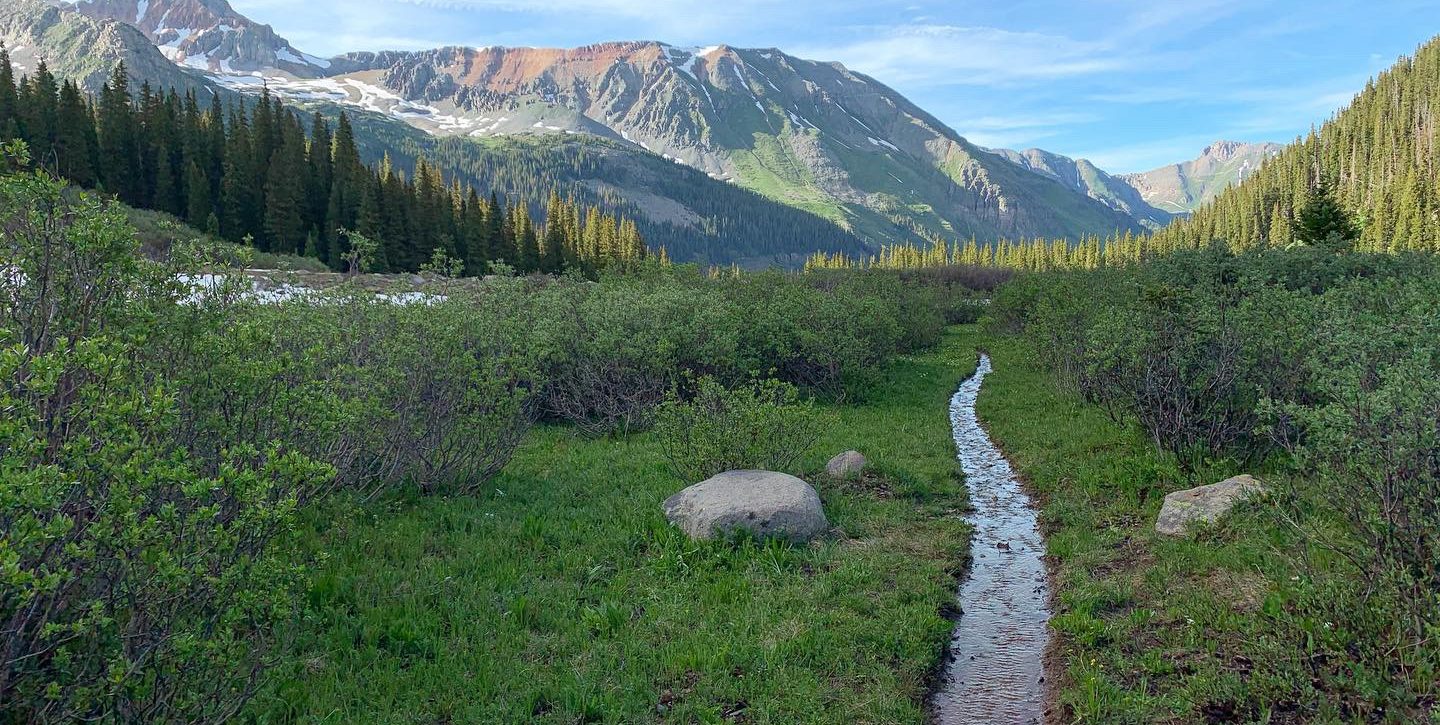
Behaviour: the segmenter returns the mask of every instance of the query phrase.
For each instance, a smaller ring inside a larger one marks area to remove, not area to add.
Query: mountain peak
[[[226,0],[81,0],[79,12],[135,25],[177,64],[206,73],[218,84],[253,93],[262,87],[300,103],[331,103],[361,108],[434,134],[474,138],[577,134],[606,137],[630,153],[653,154],[815,214],[879,244],[943,236],[986,238],[1071,237],[1140,228],[1132,217],[1044,175],[1030,173],[982,151],[891,88],[838,64],[803,60],[774,49],[746,49],[724,44],[685,48],[654,41],[607,42],[570,49],[449,47],[422,51],[357,52],[324,61],[300,53],[270,28],[236,14]]]
[[[1197,158],[1145,172],[1123,176],[1124,180],[1136,188],[1147,202],[1161,209],[1180,214],[1189,213],[1212,199],[1227,188],[1238,183],[1259,169],[1266,160],[1280,153],[1284,146],[1273,143],[1259,143],[1219,140],[1206,147]]]
[[[301,53],[274,32],[270,26],[255,22],[235,11],[227,0],[82,0],[68,6],[76,12],[100,20],[115,20],[138,28],[173,62],[199,70],[218,73],[250,73],[270,69],[277,69],[299,77],[317,77],[328,65],[327,61]]]

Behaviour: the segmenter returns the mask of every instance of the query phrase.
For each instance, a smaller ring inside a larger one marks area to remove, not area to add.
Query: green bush
[[[0,326],[0,544],[0,719],[11,722],[133,721],[218,721],[231,717],[250,696],[273,643],[276,625],[292,614],[298,570],[273,556],[268,543],[290,525],[298,494],[333,475],[328,467],[276,446],[235,446],[211,466],[195,459],[178,442],[175,397],[138,351],[168,331],[157,326],[158,314],[182,294],[170,271],[140,259],[133,234],[117,209],[39,175],[0,177]]]
[[[1347,663],[1343,671],[1327,671],[1328,684],[1365,715],[1414,712],[1436,696],[1440,673],[1440,508],[1440,302],[1440,286],[1428,275],[1417,279],[1363,282],[1336,289],[1320,298],[1320,323],[1304,356],[1316,389],[1316,402],[1271,401],[1267,406],[1270,429],[1293,457],[1294,483],[1282,498],[1288,518],[1326,567],[1301,566],[1297,572],[1305,586],[1300,619],[1291,624],[1314,639],[1327,659]]]
[[[1128,269],[1021,276],[998,292],[990,323],[996,331],[1023,334],[1046,364],[1119,419],[1136,424],[1171,458],[1196,471],[1214,459],[1233,459],[1224,468],[1260,464],[1271,471],[1277,489],[1268,529],[1237,534],[1266,541],[1282,552],[1289,569],[1271,573],[1273,591],[1265,605],[1266,625],[1275,629],[1247,646],[1304,675],[1295,692],[1274,693],[1275,700],[1301,703],[1307,716],[1322,720],[1410,722],[1433,718],[1440,670],[1440,538],[1440,323],[1440,288],[1435,257],[1346,253],[1329,249],[1261,250],[1238,255],[1212,248],[1179,253]]]
[[[693,397],[684,401],[675,390],[657,412],[656,430],[674,474],[681,480],[694,483],[725,471],[755,469],[789,472],[796,461],[813,447],[828,422],[809,401],[801,401],[796,387],[779,381],[771,380],[729,389],[709,376],[696,380]]]
[[[538,371],[524,328],[524,291],[517,280],[499,280],[480,291],[456,290],[404,305],[347,286],[279,302],[257,299],[248,286],[227,278],[195,301],[166,310],[166,329],[193,333],[168,336],[152,348],[156,368],[165,370],[179,397],[184,445],[214,466],[226,449],[241,443],[263,446],[276,441],[336,468],[337,478],[305,498],[342,488],[370,496],[399,485],[413,485],[427,493],[441,489],[469,492],[500,471],[529,428],[533,415],[529,407]]]

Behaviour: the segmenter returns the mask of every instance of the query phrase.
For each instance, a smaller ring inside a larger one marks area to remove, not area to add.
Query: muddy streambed
[[[979,423],[974,407],[984,378],[992,370],[989,356],[982,356],[976,373],[963,384],[952,399],[950,413],[958,456],[965,474],[975,512],[967,518],[975,528],[972,544],[972,564],[958,594],[961,611],[952,639],[944,676],[931,703],[935,721],[944,725],[976,723],[1041,723],[1044,715],[1044,656],[1048,640],[1049,594],[1043,557],[1044,543],[1038,529],[1035,508],[1010,465]]]

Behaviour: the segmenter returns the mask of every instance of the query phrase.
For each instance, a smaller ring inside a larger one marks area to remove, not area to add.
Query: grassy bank
[[[974,341],[990,350],[995,367],[978,401],[979,412],[991,434],[1043,499],[1043,523],[1050,553],[1058,565],[1058,605],[1052,626],[1060,635],[1064,720],[1108,723],[1349,721],[1350,717],[1329,707],[1325,683],[1315,670],[1324,655],[1319,636],[1307,639],[1291,618],[1301,561],[1298,546],[1265,502],[1248,503],[1217,526],[1187,539],[1172,539],[1155,534],[1153,525],[1166,493],[1242,472],[1217,467],[1186,478],[1164,460],[1136,428],[1118,426],[1061,385],[1014,339],[980,339]]]
[[[658,444],[647,434],[616,440],[580,439],[568,428],[539,428],[485,494],[469,498],[395,500],[357,509],[330,510],[314,518],[304,548],[321,559],[291,651],[250,712],[270,722],[856,722],[923,722],[926,678],[942,651],[952,625],[939,613],[953,598],[956,571],[964,560],[968,530],[952,513],[965,505],[945,414],[948,396],[975,364],[970,341],[952,333],[937,351],[895,361],[862,404],[836,407],[837,422],[804,465],[819,472],[827,456],[853,446],[868,454],[881,476],[848,485],[812,475],[838,536],[814,546],[693,544],[665,523],[659,502],[684,485],[669,476]]]

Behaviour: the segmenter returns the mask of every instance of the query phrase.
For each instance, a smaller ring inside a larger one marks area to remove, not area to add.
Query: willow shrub
[[[694,483],[725,471],[752,469],[790,472],[795,462],[811,450],[830,421],[815,408],[812,402],[801,399],[795,386],[773,380],[727,388],[714,378],[706,376],[698,379],[690,396],[686,399],[675,389],[658,411],[656,431],[674,474],[683,481]]]
[[[622,433],[651,426],[656,409],[671,388],[693,378],[709,376],[728,386],[756,379],[772,378],[794,385],[806,394],[837,401],[863,393],[892,356],[936,345],[944,325],[933,291],[903,284],[897,275],[880,272],[856,272],[803,275],[768,272],[713,279],[684,268],[631,271],[623,276],[604,276],[598,283],[572,278],[550,281],[537,290],[533,324],[543,370],[544,410],[552,417],[573,423],[589,434]]]
[[[329,467],[276,445],[232,447],[213,462],[200,460],[178,443],[179,417],[173,390],[149,368],[142,349],[168,332],[156,324],[183,294],[170,270],[139,260],[133,233],[118,210],[38,174],[0,177],[0,248],[5,263],[0,278],[0,522],[0,720],[17,722],[130,721],[220,722],[233,715],[251,694],[273,643],[275,625],[292,612],[298,571],[270,554],[269,541],[289,526],[298,495],[332,475]]]

